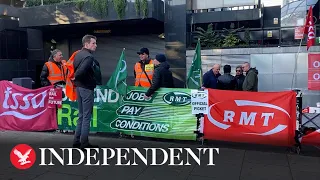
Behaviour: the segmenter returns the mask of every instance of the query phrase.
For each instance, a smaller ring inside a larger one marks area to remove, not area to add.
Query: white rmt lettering
[[[274,118],[274,113],[262,113],[261,117],[262,119],[264,116],[264,121],[263,126],[268,126],[269,121],[269,117]]]
[[[235,112],[231,111],[224,111],[224,120],[222,121],[227,122],[233,122],[233,119],[235,115]]]
[[[241,112],[241,115],[239,124],[242,125],[249,125],[249,122],[251,126],[255,126],[254,125],[255,118],[257,113],[255,112],[250,113],[249,117],[248,118],[248,113],[246,112]]]

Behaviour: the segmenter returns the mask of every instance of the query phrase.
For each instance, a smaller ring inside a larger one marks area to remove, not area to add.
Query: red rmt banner
[[[296,109],[295,111],[296,96],[295,92],[291,91],[285,92],[252,92],[230,91],[226,91],[209,89],[209,113],[205,116],[204,125],[204,138],[207,139],[225,141],[259,144],[264,144],[284,146],[292,146],[294,143],[294,139],[296,124]]]

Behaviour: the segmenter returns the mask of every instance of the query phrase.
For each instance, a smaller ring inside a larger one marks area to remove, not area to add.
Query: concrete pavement
[[[13,147],[21,143],[28,144],[35,149],[38,147],[70,147],[74,135],[48,132],[24,132],[2,131],[0,134],[0,145],[1,149],[0,154],[0,180],[7,180],[80,180],[98,180],[102,179],[129,180],[214,180],[302,180],[318,180],[320,175],[320,150],[315,148],[305,149],[304,154],[300,155],[287,152],[286,148],[251,145],[243,145],[228,143],[221,143],[215,142],[206,144],[202,146],[200,142],[176,142],[163,140],[159,141],[153,140],[90,136],[91,143],[99,145],[101,147],[135,147],[139,149],[149,147],[165,148],[172,147],[190,147],[195,148],[199,147],[209,147],[220,148],[219,154],[215,154],[214,158],[215,166],[207,166],[202,161],[200,166],[194,163],[189,166],[147,166],[143,165],[133,166],[86,166],[82,165],[78,166],[38,166],[40,163],[40,157],[38,154],[36,162],[29,170],[18,170],[10,163],[10,153]]]

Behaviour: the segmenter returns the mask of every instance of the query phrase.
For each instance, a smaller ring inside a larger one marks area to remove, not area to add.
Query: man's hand
[[[152,97],[150,96],[148,96],[144,95],[144,99],[147,100],[148,100]]]

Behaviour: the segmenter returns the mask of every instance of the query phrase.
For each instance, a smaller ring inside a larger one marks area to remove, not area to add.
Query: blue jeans
[[[86,146],[90,144],[88,139],[90,128],[90,123],[92,115],[93,108],[94,102],[94,91],[80,87],[76,87],[77,94],[78,110],[79,111],[77,125],[74,138],[74,144],[81,144],[81,148]]]

